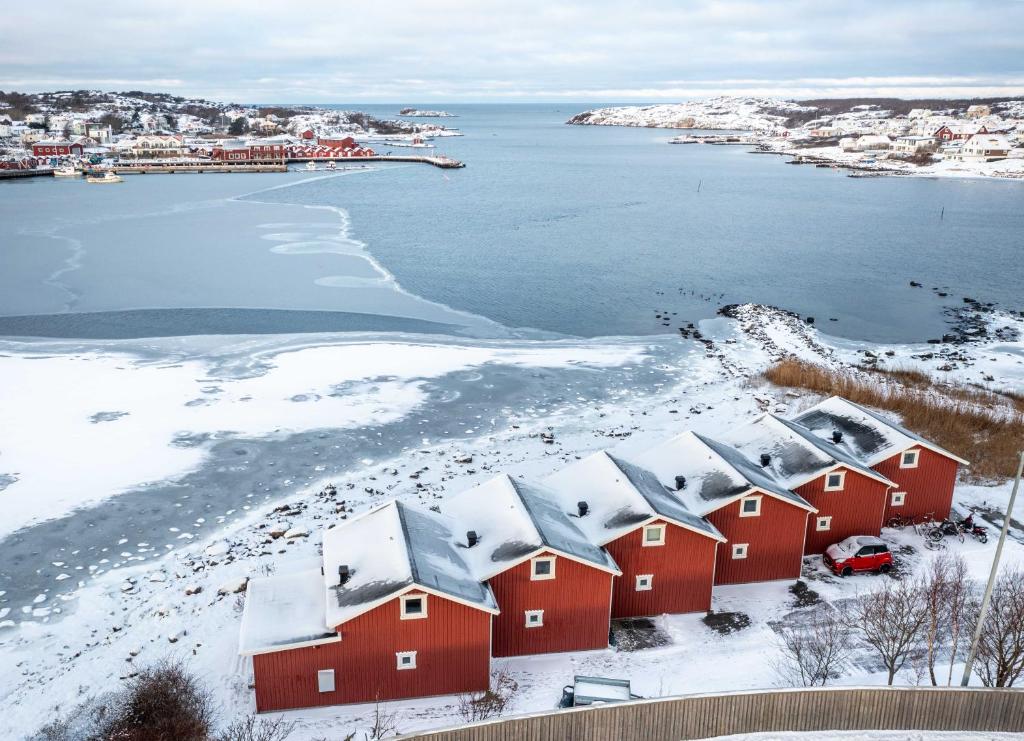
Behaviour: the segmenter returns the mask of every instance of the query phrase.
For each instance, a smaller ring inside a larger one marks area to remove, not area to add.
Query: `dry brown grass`
[[[1018,451],[1024,446],[1024,418],[1018,400],[1008,395],[977,388],[935,384],[927,375],[914,370],[835,370],[796,359],[786,359],[775,364],[762,375],[765,379],[778,386],[807,389],[824,395],[838,395],[860,404],[897,413],[906,427],[971,462],[971,467],[963,472],[969,480],[984,481],[1009,478],[1015,474]]]

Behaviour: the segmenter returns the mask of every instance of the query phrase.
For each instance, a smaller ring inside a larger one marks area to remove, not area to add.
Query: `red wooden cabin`
[[[39,157],[70,156],[82,156],[84,151],[84,147],[82,143],[65,140],[42,140],[32,144],[32,156]]]
[[[932,517],[942,519],[949,516],[959,465],[969,465],[967,461],[902,427],[881,414],[839,397],[831,397],[797,416],[795,421],[822,437],[839,439],[837,446],[896,484],[887,496],[885,520],[897,515],[913,518]]]
[[[490,588],[476,580],[452,543],[453,536],[444,517],[394,501],[324,532],[323,568],[249,580],[240,641],[241,654],[252,655],[258,712],[323,705],[379,701],[486,690],[489,686],[491,617],[499,612]]]
[[[557,504],[555,493],[543,487],[501,475],[461,494],[446,503],[443,511],[460,523],[465,535],[458,542],[477,579],[487,580],[502,611],[493,618],[492,652],[495,657],[607,648],[613,579],[621,573],[607,551],[592,543]]]
[[[576,462],[548,477],[544,482],[556,493],[563,508],[592,542],[605,547],[623,573],[614,582],[611,615],[615,618],[709,611],[711,604],[717,547],[726,540],[709,522],[695,515],[649,471],[601,451]]]
[[[657,474],[661,482],[674,489],[689,511],[706,519],[726,538],[727,544],[718,547],[714,584],[719,585],[800,578],[808,518],[815,512],[814,507],[799,495],[779,484],[770,472],[752,463],[733,447],[687,431],[647,451],[636,459],[639,463]]]

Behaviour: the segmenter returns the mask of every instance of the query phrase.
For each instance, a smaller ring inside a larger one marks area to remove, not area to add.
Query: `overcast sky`
[[[909,97],[1024,94],[1024,0],[853,1],[646,2],[470,1],[454,0],[363,2],[304,0],[296,3],[223,0],[46,0],[45,4],[4,0],[0,15],[0,89],[34,91],[89,87],[110,90],[142,89],[241,102],[392,102],[573,100],[578,101],[666,101],[724,93],[795,97],[889,95]]]

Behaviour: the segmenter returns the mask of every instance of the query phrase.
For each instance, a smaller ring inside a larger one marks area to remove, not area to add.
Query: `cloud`
[[[661,100],[725,93],[818,97],[826,94],[927,96],[1023,94],[1024,72],[1024,3],[1007,0],[869,0],[851,5],[805,0],[652,1],[637,5],[611,1],[465,0],[398,1],[353,6],[330,0],[305,0],[300,10],[281,3],[255,3],[238,0],[106,0],[101,22],[74,0],[50,0],[46,14],[23,2],[6,9],[0,32],[0,89],[40,90],[77,87],[163,89],[246,102],[412,102],[528,99]],[[94,28],[95,38],[83,38],[83,28]]]

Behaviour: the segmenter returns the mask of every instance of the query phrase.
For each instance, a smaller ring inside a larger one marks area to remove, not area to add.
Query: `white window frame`
[[[405,620],[424,619],[428,617],[428,605],[427,594],[421,593],[415,593],[400,596],[400,619]],[[407,601],[417,599],[421,600],[422,610],[420,613],[411,613],[407,612]]]
[[[732,556],[733,560],[740,560],[748,558],[749,544],[745,543],[737,543],[732,545]]]
[[[816,519],[816,531],[820,532],[831,531],[831,526],[832,516],[818,516]]]
[[[636,575],[635,591],[651,591],[653,588],[653,575],[651,574]]]
[[[408,651],[406,652],[396,652],[396,666],[397,670],[411,670],[416,668],[417,651]],[[411,658],[411,663],[407,664],[403,664],[403,659],[407,658]]]
[[[758,517],[761,513],[761,505],[762,495],[753,495],[740,498],[740,504],[739,517]],[[750,501],[755,502],[755,509],[752,511],[745,511],[746,503]]]
[[[842,470],[834,470],[825,474],[824,491],[842,491],[845,487],[845,481],[846,471]],[[836,476],[840,477],[837,485],[831,485],[829,482],[831,477]]]
[[[894,507],[905,506],[907,492],[903,491],[894,491],[891,493],[890,506]]]
[[[903,469],[918,468],[920,457],[920,449],[915,448],[902,451],[900,455],[901,458],[900,463],[900,468]],[[913,463],[906,463],[906,456],[909,454],[913,454]]]
[[[531,580],[554,580],[556,577],[556,556],[538,556],[531,559]],[[536,565],[542,562],[546,562],[550,564],[550,571],[546,574],[538,574],[536,570]]]
[[[320,693],[335,692],[335,671],[332,669],[326,669],[324,670],[318,670],[317,675],[318,690]]]
[[[642,532],[642,547],[651,547],[664,546],[666,541],[666,532],[667,526],[663,523],[658,524],[650,524],[643,527]],[[656,540],[650,540],[647,534],[651,532],[656,532],[658,536]]]
[[[524,613],[525,628],[532,628],[543,627],[544,623],[544,610],[526,610]],[[535,617],[539,619],[537,621],[531,622],[531,618]]]

